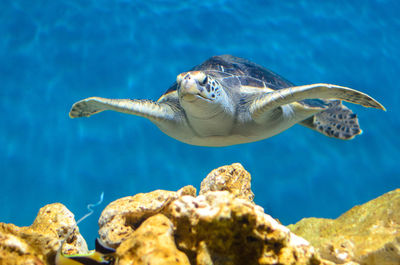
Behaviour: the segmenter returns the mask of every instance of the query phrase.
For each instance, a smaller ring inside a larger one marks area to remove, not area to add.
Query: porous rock
[[[241,198],[248,200],[252,202],[254,198],[254,195],[251,189],[251,176],[249,172],[244,169],[240,163],[234,163],[234,164],[217,168],[210,172],[205,179],[201,182],[200,195],[204,194],[209,191],[220,191],[227,190],[236,197]]]
[[[360,206],[356,206],[336,219],[308,218],[301,220],[297,224],[289,226],[292,231],[310,241],[313,246],[317,248],[322,257],[338,263],[342,263],[348,261],[353,261],[365,265],[396,265],[400,264],[400,189],[398,189],[387,193],[375,199]]]
[[[139,227],[141,223],[149,217],[161,212],[167,205],[181,196],[185,195],[196,196],[196,189],[192,186],[186,186],[176,192],[172,191],[158,190],[147,193],[141,193],[119,199],[109,204],[103,211],[99,220],[99,235],[103,242],[109,246],[115,248],[122,242],[131,236],[135,229]]]
[[[88,253],[88,248],[86,242],[80,233],[73,213],[66,208],[62,203],[54,203],[45,206],[40,209],[38,214],[30,228],[34,231],[42,235],[47,235],[51,238],[54,238],[58,243],[49,250],[50,252],[57,251],[63,240],[65,240],[62,250],[64,254],[69,254]]]
[[[190,265],[188,258],[184,253],[178,250],[175,244],[173,233],[173,225],[171,221],[162,214],[157,214],[147,219],[132,233],[130,237],[121,243],[117,250],[117,254],[119,257],[119,265],[126,265],[130,264],[141,265],[146,265],[150,264],[155,265],[159,264],[166,265]]]
[[[15,264],[44,264],[43,256],[38,253],[24,240],[17,235],[20,233],[20,228],[15,226],[11,224],[0,223],[0,264],[14,265]]]
[[[12,224],[0,223],[0,264],[53,264],[56,253],[64,239],[69,236],[70,240],[66,240],[63,250],[67,253],[84,253],[88,252],[86,242],[80,234],[74,219],[74,215],[63,205],[58,203],[54,203],[41,208],[33,224],[29,227],[18,227]]]
[[[204,265],[209,264],[306,264],[323,264],[307,241],[297,236],[270,216],[264,213],[263,209],[247,200],[238,198],[226,191],[210,191],[197,197],[187,196],[182,196],[170,204],[167,210],[167,215],[173,222],[175,229],[175,239],[179,248],[187,254],[192,264]]]

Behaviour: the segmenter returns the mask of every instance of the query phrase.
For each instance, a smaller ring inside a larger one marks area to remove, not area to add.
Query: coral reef
[[[303,239],[293,234],[285,227],[268,215],[264,213],[262,208],[253,204],[249,201],[238,198],[226,191],[213,191],[197,197],[183,196],[172,203],[168,208],[166,213],[174,224],[176,241],[179,248],[188,254],[192,264],[204,265],[209,264],[310,264],[318,261],[313,248]]]
[[[105,208],[100,217],[99,222],[99,234],[102,241],[109,246],[115,248],[122,242],[131,236],[135,229],[139,227],[142,222],[147,218],[160,212],[171,202],[184,195],[188,195],[195,196],[197,190],[192,186],[186,186],[176,192],[171,191],[159,190],[147,193],[142,193],[122,198],[111,203]]]
[[[205,179],[201,182],[201,186],[199,194],[202,195],[210,191],[219,191],[226,190],[236,197],[246,199],[252,202],[254,198],[254,195],[251,189],[251,175],[243,167],[240,163],[235,163],[229,166],[223,166],[216,169],[210,172]]]
[[[288,226],[293,232],[307,239],[312,245],[318,249],[322,257],[340,263],[348,261],[355,261],[367,265],[385,265],[400,264],[400,189],[398,189],[387,193],[375,199],[360,206],[356,206],[335,220],[318,218],[309,218],[301,220],[297,224]]]
[[[190,265],[188,258],[183,252],[178,250],[175,244],[174,237],[174,231],[172,222],[167,217],[162,214],[157,214],[150,217],[143,222],[132,234],[128,239],[121,243],[117,250],[117,254],[120,258],[118,263],[122,265],[132,264],[163,264],[167,265],[171,264],[182,265]]]
[[[286,227],[264,212],[263,208],[253,202],[254,195],[251,190],[251,176],[239,163],[214,169],[202,182],[200,191],[197,197],[195,187],[187,186],[175,192],[162,190],[138,194],[119,199],[109,204],[103,211],[99,220],[99,236],[105,244],[116,249],[117,264],[125,265],[170,264],[226,265],[247,264],[288,264],[329,265],[339,264],[354,265],[389,265],[400,264],[400,190],[395,190],[361,206],[357,206],[335,220],[313,218],[303,219],[299,223]],[[56,253],[64,241],[63,253],[79,253],[84,254],[88,252],[85,240],[81,237],[72,213],[63,204],[55,203],[42,208],[32,225],[28,227],[18,227],[11,224],[0,223],[0,264],[53,264]]]
[[[18,227],[12,224],[0,223],[0,264],[53,264],[57,250],[60,248],[62,241],[66,240],[63,246],[63,252],[68,254],[81,253],[85,253],[88,251],[86,242],[80,234],[72,213],[63,205],[59,203],[53,203],[45,206],[41,208],[33,224],[28,227]]]

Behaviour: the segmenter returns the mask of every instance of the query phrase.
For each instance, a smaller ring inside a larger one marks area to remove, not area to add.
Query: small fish
[[[64,241],[57,253],[55,263],[57,265],[111,265],[115,264],[116,257],[115,256],[115,249],[111,248],[107,246],[97,238],[95,242],[95,249],[86,254],[82,254],[68,255],[63,254],[61,250],[64,243]]]

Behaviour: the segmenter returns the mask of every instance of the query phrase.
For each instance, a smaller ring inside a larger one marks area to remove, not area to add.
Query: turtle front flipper
[[[115,111],[139,116],[147,118],[154,121],[161,120],[173,120],[175,112],[169,105],[163,103],[159,103],[148,100],[141,100],[119,99],[110,99],[98,97],[92,97],[77,102],[73,105],[70,111],[69,115],[71,118],[84,117],[88,117],[94,114],[107,110],[111,110]]]
[[[339,99],[366,107],[370,107],[385,110],[385,109],[381,104],[371,97],[363,93],[356,90],[341,86],[319,83],[321,84],[316,84],[301,86],[290,87],[267,93],[254,100],[250,107],[250,112],[254,120],[256,120],[269,115],[279,107],[288,104],[307,99]]]

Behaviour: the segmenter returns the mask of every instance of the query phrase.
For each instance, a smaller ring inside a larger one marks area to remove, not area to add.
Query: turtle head
[[[177,77],[178,91],[179,97],[181,101],[190,102],[194,102],[198,100],[208,102],[217,102],[221,94],[221,87],[218,81],[209,75],[201,71],[192,71],[179,74]]]
[[[230,96],[227,93],[228,90],[223,86],[219,80],[205,71],[190,71],[178,75],[177,80],[177,89],[180,105],[184,109],[186,116],[192,127],[199,136],[224,135],[231,130],[231,125],[234,119],[235,108]]]
[[[188,115],[201,119],[207,119],[225,111],[229,106],[230,102],[228,97],[220,82],[210,75],[202,71],[192,71],[179,74],[177,77],[177,87],[180,104]]]

